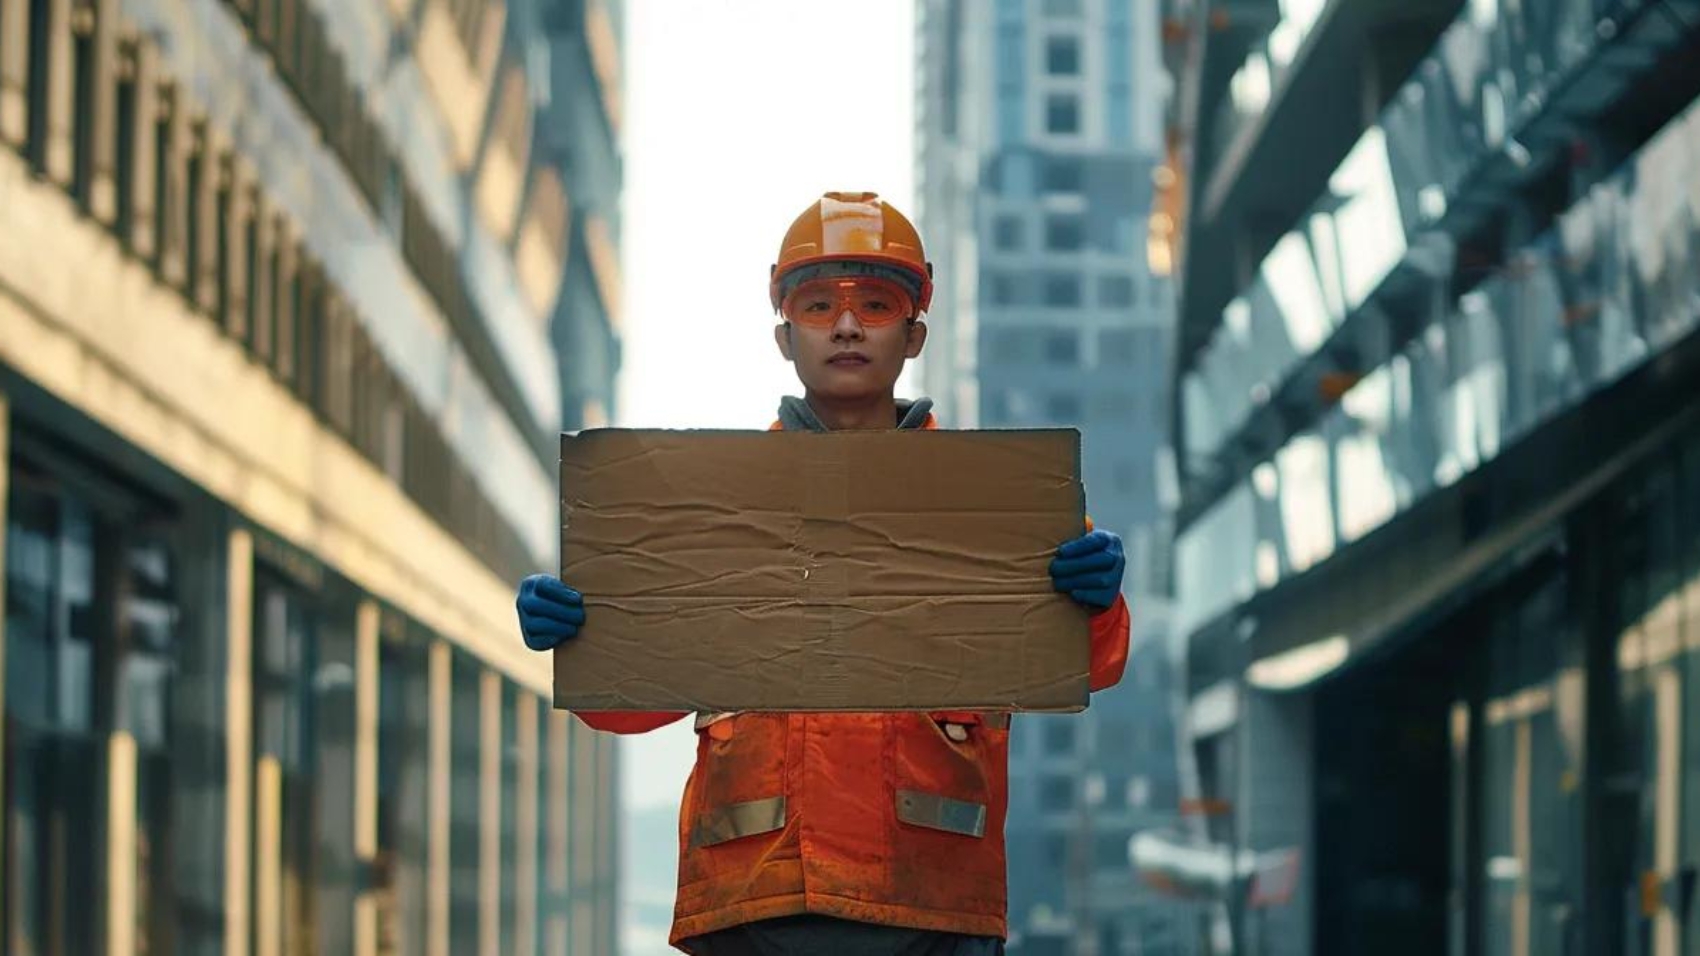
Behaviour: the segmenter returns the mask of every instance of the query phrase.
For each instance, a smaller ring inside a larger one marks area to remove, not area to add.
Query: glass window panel
[[[411,641],[406,636],[385,640],[380,653],[379,726],[378,754],[379,932],[381,950],[409,954],[423,953],[427,928],[425,909],[426,848],[431,799],[428,762],[429,702],[426,642],[429,637],[420,631]]]
[[[1080,132],[1080,112],[1079,97],[1074,94],[1051,94],[1046,97],[1045,106],[1046,132],[1063,136]]]
[[[1060,308],[1073,308],[1081,305],[1082,297],[1082,280],[1078,274],[1066,273],[1048,273],[1043,276],[1043,305]]]
[[[1078,75],[1081,69],[1080,58],[1080,42],[1077,36],[1051,36],[1046,39],[1046,72],[1051,75],[1064,76]]]
[[[1132,307],[1134,298],[1134,280],[1128,276],[1101,276],[1098,281],[1098,303],[1099,307],[1119,309]]]
[[[1045,218],[1045,247],[1048,251],[1059,252],[1073,252],[1081,250],[1085,244],[1085,227],[1083,218],[1077,215],[1052,215]]]
[[[1067,366],[1077,365],[1079,361],[1079,336],[1073,329],[1049,330],[1044,335],[1044,359],[1048,364]]]
[[[479,951],[480,802],[481,796],[480,762],[482,714],[480,681],[482,669],[478,661],[456,653],[452,662],[450,830],[450,950],[457,953]]]

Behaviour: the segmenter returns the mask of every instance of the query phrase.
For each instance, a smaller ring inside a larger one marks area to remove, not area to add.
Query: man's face
[[[919,356],[926,337],[926,325],[910,318],[915,315],[913,300],[891,282],[861,279],[826,279],[805,283],[785,299],[783,310],[786,320],[775,329],[777,343],[783,356],[794,364],[800,381],[812,395],[848,401],[871,399],[891,394],[906,360]]]

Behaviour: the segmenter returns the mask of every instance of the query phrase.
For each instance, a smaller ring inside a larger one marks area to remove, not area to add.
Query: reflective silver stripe
[[[743,837],[782,829],[785,824],[786,801],[784,795],[770,798],[733,804],[704,812],[698,817],[689,844],[694,848],[711,846]]]
[[[699,732],[711,725],[718,722],[735,716],[735,712],[720,712],[716,713],[700,712],[695,715],[694,729]]]
[[[911,790],[899,790],[896,794],[897,818],[904,823],[978,838],[984,835],[988,810],[984,805]]]

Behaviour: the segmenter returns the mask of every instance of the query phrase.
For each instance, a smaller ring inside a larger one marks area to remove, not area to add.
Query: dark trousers
[[[695,956],[1003,956],[1005,950],[1002,938],[943,933],[849,921],[814,915],[802,915],[755,922],[684,940],[684,948]]]

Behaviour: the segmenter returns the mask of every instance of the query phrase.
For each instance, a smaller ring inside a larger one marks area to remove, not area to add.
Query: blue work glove
[[[1080,538],[1067,542],[1058,549],[1049,569],[1055,589],[1065,593],[1094,612],[1101,612],[1113,606],[1120,593],[1125,567],[1122,540],[1112,532],[1095,530]]]
[[[520,585],[516,602],[522,636],[527,647],[537,651],[546,651],[577,635],[585,620],[585,611],[582,596],[552,575],[538,574],[527,577]]]

